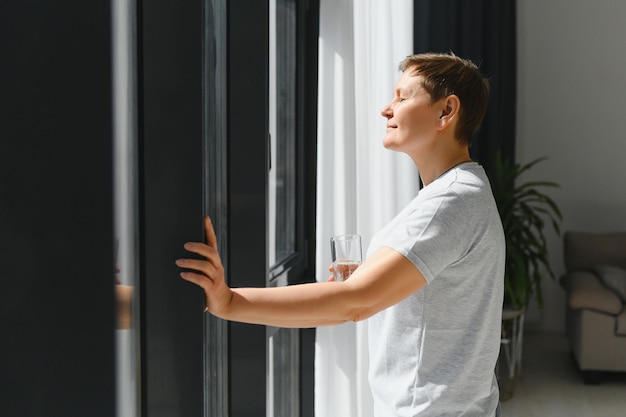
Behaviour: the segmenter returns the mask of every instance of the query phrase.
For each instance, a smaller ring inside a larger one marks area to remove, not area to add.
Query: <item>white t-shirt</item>
[[[367,255],[384,245],[402,254],[415,265],[427,281],[427,285],[401,302],[369,318],[370,380],[377,417],[460,417],[486,417],[494,415],[499,401],[498,387],[494,372],[500,346],[505,256],[505,241],[501,222],[487,176],[481,166],[473,161],[453,168],[422,189],[415,198],[404,210],[373,238]]]

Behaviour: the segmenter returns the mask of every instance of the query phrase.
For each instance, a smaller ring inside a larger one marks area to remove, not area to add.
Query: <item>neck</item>
[[[417,164],[421,179],[425,187],[426,186],[442,175],[451,169],[463,163],[472,161],[469,154],[469,150],[465,148],[454,153],[448,154],[439,158],[433,158],[422,164]]]

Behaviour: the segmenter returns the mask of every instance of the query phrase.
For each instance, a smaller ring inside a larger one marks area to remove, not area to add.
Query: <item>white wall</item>
[[[561,188],[551,193],[564,213],[563,230],[608,231],[626,228],[626,0],[517,0],[518,19],[517,160],[523,163],[541,156],[548,156],[549,160],[536,166],[527,178],[552,180],[560,183]],[[544,285],[545,306],[542,311],[532,308],[527,317],[527,327],[548,332],[564,332],[565,294],[558,284],[547,279]],[[564,271],[561,237],[549,234],[552,264],[557,277]]]

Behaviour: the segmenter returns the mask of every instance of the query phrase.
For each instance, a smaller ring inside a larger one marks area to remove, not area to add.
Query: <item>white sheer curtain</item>
[[[321,0],[320,29],[317,212],[317,252],[316,256],[317,280],[327,280],[330,261],[329,239],[333,234],[357,233],[363,236],[364,252],[373,234],[406,205],[418,191],[418,180],[416,168],[408,157],[384,149],[382,145],[386,124],[379,110],[393,97],[393,88],[399,75],[398,63],[412,52],[413,24],[413,0]],[[315,404],[317,417],[369,417],[373,415],[373,405],[368,383],[367,323],[362,322],[318,329],[316,348],[316,395]]]

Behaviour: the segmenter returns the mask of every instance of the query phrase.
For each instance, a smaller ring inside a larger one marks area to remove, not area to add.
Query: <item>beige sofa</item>
[[[596,233],[569,231],[564,234],[564,253],[566,272],[561,278],[560,283],[567,293],[567,334],[572,351],[584,379],[585,383],[599,383],[603,371],[626,371],[626,232]]]

